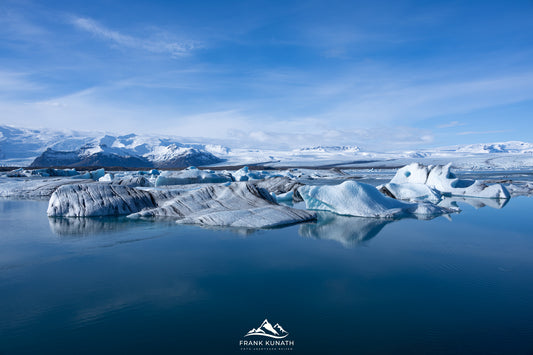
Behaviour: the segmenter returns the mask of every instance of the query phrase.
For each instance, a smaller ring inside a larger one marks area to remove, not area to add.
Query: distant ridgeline
[[[188,144],[181,143],[172,138],[152,136],[141,136],[133,134],[118,136],[89,134],[76,132],[56,132],[52,131],[23,129],[5,126],[0,126],[0,159],[12,166],[49,167],[113,167],[136,168],[181,168],[191,166],[202,166],[218,163],[226,160],[215,155],[226,155],[230,149],[219,145],[199,144],[194,143]]]
[[[175,154],[167,155],[162,159],[153,159],[152,156],[144,157],[146,156],[133,155],[128,152],[108,151],[106,145],[100,145],[96,147],[83,147],[75,151],[56,151],[50,148],[45,151],[30,164],[30,167],[55,167],[59,166],[66,167],[109,167],[142,168],[181,168],[191,166],[200,166],[218,163],[223,161],[223,159],[216,157],[212,153],[193,148],[177,148],[174,146],[165,147],[170,151],[174,151]]]

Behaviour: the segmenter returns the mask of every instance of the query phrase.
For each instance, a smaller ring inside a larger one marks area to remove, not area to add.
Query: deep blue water
[[[66,354],[98,353],[242,354],[238,343],[250,329],[258,327],[265,318],[284,327],[294,344],[291,351],[269,351],[278,354],[471,354],[532,354],[533,348],[533,198],[514,198],[501,209],[486,207],[476,209],[462,202],[463,213],[452,215],[452,221],[442,217],[429,221],[409,219],[390,221],[321,215],[322,222],[254,232],[243,230],[212,230],[166,222],[126,221],[122,219],[49,220],[45,213],[47,202],[1,200],[0,205],[0,353]]]

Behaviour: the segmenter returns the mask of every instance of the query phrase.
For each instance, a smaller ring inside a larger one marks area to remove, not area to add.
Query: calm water
[[[242,353],[238,343],[249,330],[259,326],[264,319],[281,324],[295,343],[292,351],[270,351],[279,354],[358,354],[427,353],[532,354],[533,348],[533,198],[514,198],[501,209],[490,207],[476,209],[460,201],[463,212],[452,216],[452,221],[442,217],[429,221],[408,220],[390,221],[322,215],[320,223],[256,232],[241,230],[213,230],[164,222],[132,222],[121,219],[49,220],[45,213],[47,202],[0,200],[0,353],[140,353],[211,354]]]

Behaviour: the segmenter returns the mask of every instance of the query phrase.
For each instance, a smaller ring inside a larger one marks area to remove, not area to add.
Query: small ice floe
[[[459,179],[451,171],[451,163],[445,165],[425,166],[417,163],[413,163],[398,170],[396,174],[390,182],[380,186],[380,190],[386,194],[397,199],[410,200],[424,200],[432,202],[438,202],[441,196],[457,196],[474,197],[494,199],[509,199],[510,195],[507,189],[502,184],[492,184],[490,185],[478,180],[473,180]]]
[[[430,203],[421,202],[410,203],[401,201],[385,196],[374,187],[374,186],[353,181],[346,181],[339,185],[319,186],[303,186],[298,188],[298,192],[302,197],[308,209],[315,210],[323,210],[333,212],[341,215],[345,215],[365,217],[390,218],[403,217],[413,215],[429,218],[435,216],[459,211],[456,209],[452,209],[440,207]]]

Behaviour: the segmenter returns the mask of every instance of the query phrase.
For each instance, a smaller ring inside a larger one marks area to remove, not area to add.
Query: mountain
[[[225,160],[216,155],[223,156],[229,152],[229,148],[217,145],[193,143],[181,143],[175,137],[128,134],[129,135],[110,135],[95,133],[82,133],[74,131],[61,132],[46,130],[36,130],[4,126],[0,126],[0,164],[15,166],[46,167],[62,166],[67,167],[89,167],[93,166],[112,167],[163,168],[181,168],[193,165],[200,166],[211,165]]]
[[[268,321],[266,318],[257,329],[253,328],[244,336],[253,336],[251,335],[265,336],[275,338],[285,338],[288,334],[278,323],[273,327]]]

